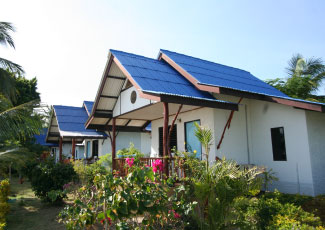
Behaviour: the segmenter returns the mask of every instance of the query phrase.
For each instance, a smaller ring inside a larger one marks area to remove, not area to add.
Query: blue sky
[[[320,57],[325,59],[325,1],[321,0],[268,0],[245,0],[194,1],[184,0],[164,1],[134,0],[130,1],[118,0],[58,0],[54,1],[34,0],[25,1],[11,0],[1,2],[0,21],[13,22],[18,31],[13,34],[16,44],[16,50],[0,47],[0,55],[18,63],[24,67],[27,78],[37,76],[42,100],[49,104],[55,104],[81,106],[82,100],[94,100],[110,48],[156,58],[160,48],[171,50],[246,70],[263,80],[278,77],[286,77],[285,68],[292,55],[299,52],[306,57]]]

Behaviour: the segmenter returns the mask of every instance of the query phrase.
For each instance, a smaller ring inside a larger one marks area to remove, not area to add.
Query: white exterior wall
[[[325,136],[325,127],[320,131],[313,131],[310,127],[307,133],[306,113],[304,110],[300,110],[287,106],[274,103],[248,99],[244,99],[239,106],[239,111],[235,112],[231,124],[230,129],[227,129],[220,149],[216,150],[217,146],[230,113],[230,111],[218,109],[204,108],[199,109],[179,114],[177,121],[177,149],[184,152],[184,143],[185,139],[184,126],[184,122],[196,120],[200,119],[202,125],[206,126],[214,130],[214,139],[210,154],[210,161],[214,161],[215,156],[236,160],[240,164],[253,164],[270,168],[274,171],[279,179],[279,181],[273,183],[273,187],[287,193],[298,193],[314,195],[313,179],[321,182],[325,188],[325,170],[322,171],[318,169],[312,174],[308,137],[310,138],[316,135],[320,138]],[[271,139],[271,128],[284,127],[287,161],[274,161]],[[159,155],[159,133],[158,129],[163,126],[163,119],[152,121],[152,129],[151,156],[155,157]],[[325,149],[325,143],[317,140],[318,146],[315,151],[312,159],[315,165],[319,167],[324,166],[325,162],[320,163],[319,159],[323,153],[320,149]],[[218,99],[222,99],[238,103],[239,98],[226,96],[217,95]],[[172,122],[173,116],[171,116],[168,122]],[[318,120],[315,126],[320,125]],[[325,115],[323,121],[325,125]]]
[[[177,147],[179,151],[185,151],[184,141],[185,143],[185,130],[184,123],[189,121],[200,120],[202,125],[210,128],[213,132],[213,143],[210,150],[209,159],[210,162],[214,161],[216,156],[220,158],[224,157],[227,159],[231,159],[235,160],[240,164],[245,164],[249,163],[248,158],[248,146],[246,120],[245,105],[239,105],[239,111],[234,114],[231,124],[231,128],[226,130],[224,138],[220,149],[217,151],[217,146],[221,137],[224,128],[229,117],[231,111],[222,109],[204,108],[198,109],[183,113],[180,113],[177,120],[181,119],[181,122],[178,121],[174,123],[177,124]],[[155,157],[159,155],[159,133],[158,129],[163,126],[163,119],[152,121],[152,139],[151,156]],[[223,100],[232,100],[238,102],[238,98],[232,97],[224,97]],[[170,125],[174,117],[173,115],[169,119],[169,125]],[[249,101],[244,100],[243,103],[248,103]],[[202,153],[204,153],[204,149],[202,149]]]
[[[251,127],[250,135],[251,149],[251,163],[258,165],[263,165],[273,169],[280,181],[274,182],[273,187],[278,189],[283,192],[290,193],[299,193],[313,195],[314,193],[312,178],[311,163],[310,159],[308,137],[305,111],[292,108],[293,107],[278,104],[254,100],[251,100],[249,115]],[[271,138],[271,129],[276,127],[284,127],[285,143],[286,147],[287,161],[274,161]]]
[[[324,170],[325,162],[325,114],[317,112],[306,111],[307,122],[308,134],[308,138],[310,145],[309,145],[311,161],[312,174],[314,186],[314,195],[325,194],[325,168]]]
[[[133,143],[135,147],[143,153],[149,155],[150,150],[150,134],[148,133],[126,132],[119,132],[117,137],[116,138],[116,149],[117,151],[124,148],[128,148],[130,145],[130,143]],[[98,150],[99,156],[102,156],[111,153],[111,143],[109,138],[105,139],[99,139],[98,142]],[[86,153],[86,145],[85,145],[83,154],[85,155]],[[90,140],[92,145],[92,140],[88,139],[87,139],[86,138],[85,143]],[[91,145],[91,149],[92,151],[92,147]]]
[[[180,152],[185,151],[185,136],[184,123],[190,121],[196,120],[200,120],[202,126],[206,126],[212,129],[214,128],[214,113],[213,109],[209,108],[202,108],[182,113],[180,113],[175,124],[177,127],[177,148]],[[151,136],[152,134],[151,145],[151,157],[155,157],[159,156],[159,127],[163,127],[163,119],[159,119],[152,122],[152,129]],[[210,161],[213,161],[215,154],[215,141],[211,147],[210,157]],[[171,125],[174,116],[169,117],[169,125]],[[202,148],[202,157],[205,150]]]
[[[138,92],[135,88],[134,86],[133,86],[121,92],[118,99],[113,111],[113,115],[114,117],[127,112],[132,111],[138,108],[142,107],[151,103],[151,101],[140,97]],[[132,104],[130,99],[132,91],[135,91],[137,95],[136,100],[134,104]]]

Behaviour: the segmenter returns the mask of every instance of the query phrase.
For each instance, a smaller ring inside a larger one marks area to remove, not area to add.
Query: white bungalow
[[[291,98],[245,71],[235,68],[164,50],[160,50],[158,60],[114,50],[110,50],[106,67],[101,81],[92,112],[86,124],[86,128],[95,128],[101,130],[141,130],[148,122],[152,122],[151,157],[168,156],[167,142],[169,125],[173,127],[170,137],[170,146],[176,146],[179,151],[192,151],[196,150],[198,158],[202,158],[202,147],[194,136],[194,121],[213,130],[214,140],[210,154],[210,161],[214,161],[216,157],[236,160],[240,164],[262,165],[273,169],[279,179],[273,186],[283,192],[316,195],[325,193],[325,159],[324,155],[325,143],[324,139],[325,135],[325,104],[317,103]],[[97,117],[97,113],[104,113],[106,117]],[[114,140],[112,148],[114,157]]]
[[[58,161],[62,160],[62,156],[73,159],[84,159],[93,160],[112,151],[108,132],[102,132],[94,130],[86,130],[84,125],[92,109],[93,102],[88,101],[84,101],[82,107],[78,107],[55,105],[53,107],[53,112],[47,134],[46,139],[46,143],[54,143],[58,144],[58,147],[52,147],[52,154],[56,156],[56,160]],[[130,143],[134,143],[135,147],[139,149],[144,153],[150,154],[150,146],[143,143],[150,143],[150,132],[147,130],[143,130],[143,133],[139,132],[122,132],[117,135],[117,150],[128,147]]]

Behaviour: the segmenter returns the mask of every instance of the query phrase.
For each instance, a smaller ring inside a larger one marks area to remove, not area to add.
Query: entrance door
[[[202,159],[202,148],[201,144],[195,135],[195,130],[196,128],[194,124],[195,122],[199,124],[200,126],[200,120],[194,120],[196,121],[185,122],[185,145],[186,151],[194,153],[196,152],[196,156],[198,159]]]

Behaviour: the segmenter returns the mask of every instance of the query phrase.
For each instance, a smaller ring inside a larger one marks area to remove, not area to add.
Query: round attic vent
[[[137,94],[136,91],[132,91],[130,98],[132,104],[134,104],[135,103],[137,98]]]

